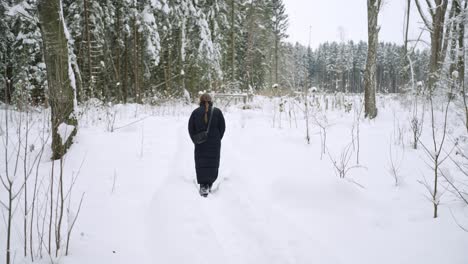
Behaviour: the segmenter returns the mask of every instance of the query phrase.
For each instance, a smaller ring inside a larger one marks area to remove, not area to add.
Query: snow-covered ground
[[[83,205],[71,239],[70,255],[61,259],[61,263],[71,264],[86,263],[188,263],[192,264],[203,263],[358,263],[362,264],[385,263],[468,264],[468,233],[461,230],[454,219],[464,226],[468,225],[468,210],[441,180],[442,193],[438,219],[432,218],[433,208],[423,181],[433,182],[425,151],[411,149],[410,108],[405,100],[387,96],[379,98],[379,115],[375,121],[360,120],[359,165],[349,171],[343,180],[336,175],[331,159],[339,160],[343,149],[349,145],[350,166],[357,165],[357,142],[350,146],[355,115],[354,109],[348,113],[341,107],[325,109],[324,102],[320,97],[322,115],[311,107],[316,119],[310,117],[311,139],[308,145],[305,139],[305,124],[300,105],[287,100],[279,117],[279,99],[256,98],[246,111],[240,106],[218,106],[224,111],[227,129],[222,147],[220,175],[217,191],[206,198],[199,197],[195,181],[193,146],[188,136],[187,121],[193,107],[176,104],[156,107],[131,105],[118,105],[109,110],[90,109],[80,118],[80,130],[66,158],[65,172],[79,176],[73,191],[74,203],[78,202],[80,193],[85,193]],[[450,141],[463,133],[463,122],[452,112],[450,126]],[[327,125],[327,152],[321,158],[321,136],[317,122]],[[14,243],[17,263],[21,263],[21,226],[17,224]],[[389,171],[391,154],[399,168],[400,182],[397,187]],[[447,166],[456,182],[467,182],[467,177],[463,176],[447,161]],[[116,113],[113,133],[109,128],[108,115]],[[427,126],[420,141],[432,143]],[[4,227],[0,231],[0,247],[4,249]],[[45,169],[50,164],[45,157],[42,162]],[[289,105],[295,109],[289,118]],[[424,124],[430,125],[427,113]]]

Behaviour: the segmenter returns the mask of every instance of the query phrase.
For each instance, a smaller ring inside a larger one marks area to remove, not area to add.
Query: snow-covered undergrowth
[[[429,158],[420,143],[430,148],[432,141],[428,105],[424,117],[422,100],[418,107],[418,117],[424,119],[422,134],[416,150],[412,148],[413,140],[411,121],[414,114],[413,97],[383,95],[378,98],[379,117],[371,121],[362,118],[359,95],[311,95],[309,108],[310,145],[306,143],[306,126],[303,103],[300,99],[255,97],[248,105],[226,105],[223,101],[216,105],[224,111],[227,128],[222,148],[219,189],[206,199],[199,196],[194,181],[193,145],[188,137],[187,122],[193,107],[171,102],[159,106],[139,105],[121,105],[105,106],[92,102],[82,106],[79,115],[79,132],[65,159],[64,167],[66,186],[77,176],[70,205],[72,219],[76,212],[81,194],[85,194],[79,217],[73,229],[68,256],[60,259],[61,263],[339,263],[466,263],[468,259],[468,235],[457,224],[468,227],[468,208],[444,178],[439,179],[440,197],[439,218],[432,218],[433,209],[429,191],[433,177]],[[455,154],[464,150],[466,130],[455,105],[450,113],[446,152],[449,153],[454,142],[459,142],[451,157],[462,164],[462,158]],[[12,250],[16,263],[27,263],[31,259],[23,260],[23,227],[24,195],[20,195],[16,203]],[[453,184],[466,191],[468,179],[448,158],[442,165],[442,169]],[[39,179],[41,192],[47,192],[51,166],[50,151],[47,146],[40,163]],[[44,246],[40,253],[38,240],[32,240],[36,259],[42,254],[44,263],[48,263],[47,248],[48,227],[46,226]],[[2,220],[0,232],[0,257],[4,256],[6,222]],[[440,103],[436,114],[437,134],[441,132],[442,116]],[[48,201],[39,201],[38,216],[48,216],[44,207]],[[4,110],[0,110],[2,125],[1,137],[5,139]],[[35,175],[28,179],[28,193],[33,183]],[[14,132],[19,123],[12,122],[10,130]],[[3,189],[0,197],[4,203],[7,197]],[[69,219],[63,227],[66,231],[70,223]],[[34,224],[34,233],[42,228]],[[42,124],[38,121],[36,127],[39,132]],[[31,139],[40,134],[32,131]],[[6,169],[2,162],[1,173]],[[36,118],[44,114],[34,113]],[[22,176],[18,176],[19,187]],[[4,157],[4,147],[0,153]]]

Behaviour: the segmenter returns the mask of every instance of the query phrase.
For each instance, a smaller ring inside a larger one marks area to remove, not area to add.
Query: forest
[[[282,1],[176,1],[69,1],[63,0],[63,14],[69,35],[69,55],[76,82],[77,100],[81,102],[94,98],[108,102],[138,102],[149,101],[153,98],[180,97],[184,94],[184,89],[194,94],[201,90],[224,91],[230,90],[243,91],[266,91],[276,84],[285,89],[298,90],[315,86],[326,92],[363,92],[363,75],[367,54],[367,44],[363,41],[356,43],[349,41],[322,43],[315,51],[298,43],[292,44],[285,41],[288,20]],[[7,103],[13,103],[23,97],[35,104],[46,104],[46,79],[42,40],[37,9],[38,1],[7,1],[1,8],[4,15],[0,25],[2,31],[1,42],[1,56],[2,82],[0,99]],[[409,82],[410,70],[406,63],[404,46],[392,43],[381,43],[378,48],[377,83],[379,92],[395,93],[406,89]],[[423,81],[427,79],[429,58],[429,50],[416,49],[411,54],[416,80]]]

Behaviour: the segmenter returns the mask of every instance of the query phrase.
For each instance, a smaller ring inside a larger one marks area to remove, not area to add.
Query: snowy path
[[[200,197],[192,180],[194,176],[193,166],[190,162],[193,158],[193,146],[188,142],[180,140],[173,159],[172,170],[163,188],[157,192],[153,200],[150,211],[151,224],[152,228],[151,237],[156,240],[155,244],[164,248],[154,248],[158,259],[165,263],[302,263],[327,259],[327,263],[337,263],[331,255],[315,241],[303,235],[303,230],[298,229],[281,214],[272,210],[267,204],[259,201],[254,201],[254,195],[248,186],[252,184],[249,178],[255,177],[246,166],[250,165],[239,161],[239,149],[233,148],[230,142],[223,145],[223,155],[222,162],[226,164],[220,174],[220,190],[205,199]],[[186,137],[184,132],[179,138]]]

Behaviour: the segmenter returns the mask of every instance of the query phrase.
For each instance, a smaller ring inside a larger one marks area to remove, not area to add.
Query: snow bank
[[[76,126],[65,124],[66,123],[61,123],[58,127],[57,131],[61,138],[63,144],[64,143],[68,140],[68,139],[72,132],[74,131],[75,127]]]

